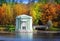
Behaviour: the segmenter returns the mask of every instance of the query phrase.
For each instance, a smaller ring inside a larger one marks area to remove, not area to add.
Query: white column
[[[30,30],[33,31],[32,26],[32,17],[30,20]]]

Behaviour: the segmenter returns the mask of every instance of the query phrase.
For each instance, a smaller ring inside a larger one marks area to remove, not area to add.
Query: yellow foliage
[[[4,13],[3,13],[5,17],[4,16],[4,21],[2,22],[7,23],[8,23],[12,22],[13,18],[13,12],[11,6],[8,4],[3,4],[2,7],[4,9]]]
[[[33,22],[36,18],[36,13],[34,9],[35,8],[30,7],[30,15],[32,16],[33,20]]]

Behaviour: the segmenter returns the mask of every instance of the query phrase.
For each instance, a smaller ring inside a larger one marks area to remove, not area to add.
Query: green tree
[[[35,3],[35,0],[28,0],[29,2],[28,1],[29,4],[34,3]]]
[[[38,2],[45,3],[54,3],[56,1],[54,0],[38,0]]]
[[[60,4],[60,0],[55,0],[56,3]]]
[[[38,0],[39,3],[47,3],[49,1],[47,0]]]
[[[0,5],[7,2],[6,1],[6,0],[0,0]]]

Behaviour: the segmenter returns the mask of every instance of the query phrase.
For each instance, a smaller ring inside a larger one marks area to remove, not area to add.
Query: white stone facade
[[[32,17],[27,15],[19,15],[21,16],[17,16],[16,19],[16,27],[15,31],[22,32],[32,32],[33,31],[32,26]]]

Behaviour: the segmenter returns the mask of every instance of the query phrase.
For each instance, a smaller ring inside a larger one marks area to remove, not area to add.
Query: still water
[[[60,41],[60,33],[15,33],[14,35],[10,34],[0,34],[0,41]]]

